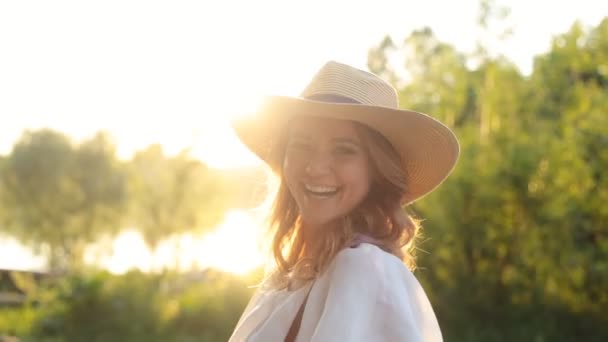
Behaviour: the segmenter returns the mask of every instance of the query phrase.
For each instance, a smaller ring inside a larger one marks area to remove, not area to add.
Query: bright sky
[[[466,51],[472,49],[476,39],[475,22],[478,0],[443,1],[371,0],[319,0],[297,1],[280,0],[166,1],[34,1],[0,1],[0,154],[8,154],[14,142],[26,128],[52,127],[79,139],[90,136],[99,129],[106,129],[115,137],[121,156],[129,157],[133,151],[159,141],[172,153],[187,145],[195,145],[195,154],[214,166],[227,166],[251,163],[252,159],[230,134],[225,121],[235,113],[250,111],[264,94],[296,95],[317,69],[327,60],[333,59],[365,68],[368,49],[389,33],[397,40],[403,39],[414,29],[429,25],[443,41],[447,41]],[[512,9],[511,20],[516,29],[514,37],[500,48],[526,72],[531,69],[532,56],[548,49],[552,35],[566,31],[576,19],[595,26],[608,12],[608,7],[598,0],[559,1],[539,0],[533,1],[515,0],[508,3]]]
[[[230,117],[251,111],[265,94],[297,95],[316,70],[326,61],[332,59],[365,68],[368,50],[388,34],[399,42],[413,30],[429,25],[441,40],[454,44],[462,51],[471,51],[477,38],[475,18],[478,0],[428,0],[424,1],[394,0],[310,0],[136,1],[122,0],[90,1],[20,1],[0,1],[0,154],[8,154],[23,130],[50,127],[80,140],[102,129],[110,132],[115,139],[121,156],[128,159],[134,151],[159,141],[171,154],[186,146],[194,146],[194,154],[211,166],[226,167],[252,164],[256,161],[235,138],[226,123]],[[587,25],[596,25],[608,12],[607,4],[597,0],[559,1],[539,0],[514,0],[507,2],[512,11],[509,22],[516,29],[513,37],[493,51],[505,53],[526,73],[530,72],[533,56],[548,49],[553,35],[565,32],[577,18]],[[0,268],[8,249],[0,240]]]

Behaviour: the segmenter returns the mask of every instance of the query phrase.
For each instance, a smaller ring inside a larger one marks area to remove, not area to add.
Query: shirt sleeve
[[[329,287],[323,311],[311,340],[317,342],[336,341],[434,341],[443,341],[434,313],[426,295],[417,280],[399,259],[372,245],[363,244],[356,248],[345,249],[338,254],[329,269]]]

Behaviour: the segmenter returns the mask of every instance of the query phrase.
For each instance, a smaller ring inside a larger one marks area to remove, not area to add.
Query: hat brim
[[[277,159],[273,153],[276,149],[277,139],[283,136],[290,120],[297,116],[311,116],[355,121],[365,125],[379,132],[390,142],[401,157],[404,170],[406,175],[407,191],[402,201],[405,204],[409,204],[431,192],[444,181],[454,168],[459,155],[459,145],[456,137],[450,129],[440,122],[425,114],[413,111],[351,103],[331,103],[299,98],[280,96],[273,96],[266,99],[255,116],[235,121],[232,124],[235,131],[244,144],[271,167],[276,172],[280,172],[282,161]]]

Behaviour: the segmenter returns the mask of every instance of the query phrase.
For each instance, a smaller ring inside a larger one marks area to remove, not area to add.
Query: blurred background
[[[41,341],[227,341],[261,274],[264,257],[260,241],[271,179],[261,163],[239,143],[229,127],[229,120],[252,113],[265,94],[297,95],[320,66],[331,59],[376,72],[398,87],[402,107],[429,113],[454,129],[462,143],[462,156],[452,176],[437,191],[416,203],[412,209],[424,221],[416,274],[431,299],[446,341],[608,341],[608,7],[600,1],[403,0],[345,1],[108,1],[98,2],[66,1],[0,2],[0,336],[0,340]]]

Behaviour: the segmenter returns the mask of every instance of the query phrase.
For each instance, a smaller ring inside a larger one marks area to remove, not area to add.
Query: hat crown
[[[321,68],[301,94],[302,97],[310,99],[321,96],[332,96],[351,99],[356,102],[365,105],[386,107],[395,109],[399,108],[397,92],[391,85],[372,73],[343,64],[334,61],[330,61]]]

